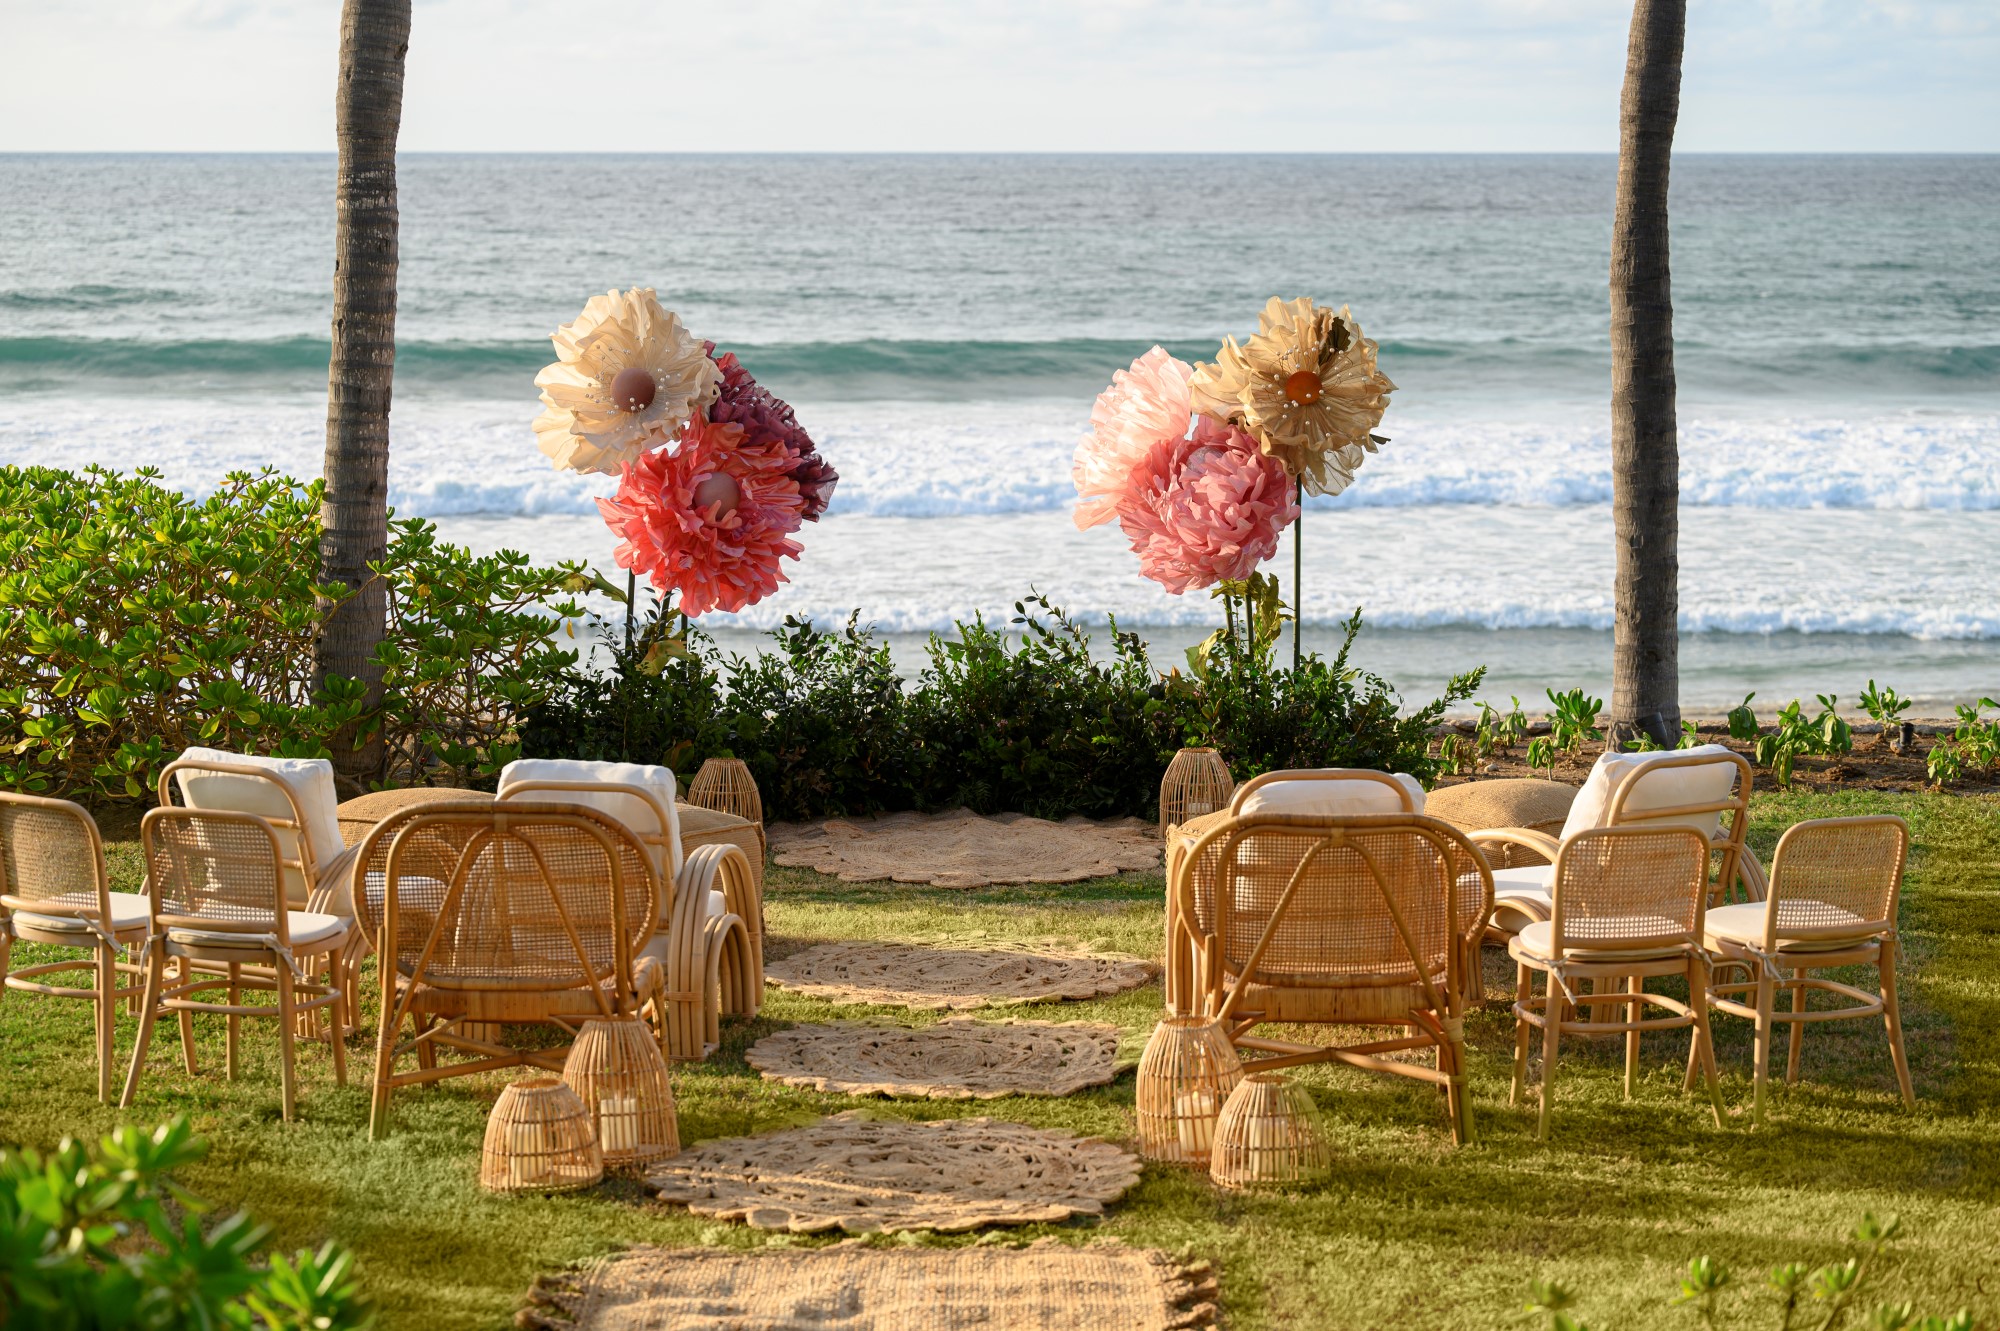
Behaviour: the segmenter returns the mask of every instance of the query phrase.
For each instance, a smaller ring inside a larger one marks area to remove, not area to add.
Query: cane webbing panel
[[[1695,831],[1673,828],[1581,833],[1564,845],[1553,883],[1558,942],[1562,948],[1617,949],[1693,939],[1708,884],[1709,843]]]
[[[1828,821],[1799,824],[1786,834],[1772,870],[1769,898],[1776,903],[1778,937],[1817,930],[1852,931],[1891,925],[1906,848],[1907,832],[1898,820],[1864,821]]]
[[[97,858],[90,824],[83,811],[72,806],[18,803],[0,800],[0,894],[28,900],[74,899],[97,905]]]

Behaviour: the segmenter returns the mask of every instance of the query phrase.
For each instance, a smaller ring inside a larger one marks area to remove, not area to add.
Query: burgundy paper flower
[[[839,474],[817,452],[816,445],[797,420],[792,407],[757,383],[732,352],[716,358],[714,342],[707,342],[706,348],[722,374],[719,397],[706,409],[709,421],[739,425],[744,429],[744,446],[753,449],[779,449],[788,457],[788,473],[797,484],[804,502],[803,520],[816,521],[827,508]]]

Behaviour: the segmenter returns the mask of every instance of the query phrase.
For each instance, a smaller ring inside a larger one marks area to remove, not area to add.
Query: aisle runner
[[[962,809],[935,815],[906,812],[865,820],[833,820],[809,824],[775,824],[768,829],[775,864],[808,868],[852,882],[888,880],[951,887],[970,887],[1014,883],[1067,883],[1157,867],[1161,859],[1154,827],[1131,818],[1095,822],[1076,816],[1058,823],[1014,813],[986,817]]]
[[[925,1009],[959,1009],[1061,1000],[1083,1000],[1117,994],[1146,984],[1159,970],[1153,963],[1120,954],[1081,953],[1055,943],[1021,942],[988,947],[897,942],[829,942],[766,963],[766,980],[783,988],[840,1002],[879,1004]]]
[[[953,1017],[926,1029],[855,1023],[798,1026],[764,1037],[746,1053],[746,1061],[768,1080],[834,1093],[960,1099],[989,1099],[1014,1094],[1060,1096],[1111,1082],[1116,1077],[1120,1028],[1095,1023],[987,1022]]]

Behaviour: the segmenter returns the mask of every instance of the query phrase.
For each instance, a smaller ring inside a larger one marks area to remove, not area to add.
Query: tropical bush
[[[515,554],[480,557],[438,541],[429,523],[393,521],[388,555],[374,570],[387,584],[390,625],[379,653],[387,691],[381,708],[364,714],[360,683],[336,678],[315,689],[312,649],[325,611],[346,589],[317,583],[321,483],[301,484],[270,472],[233,474],[209,497],[197,501],[158,483],[158,472],[0,467],[0,786],[66,796],[142,798],[165,763],[190,744],[294,756],[329,756],[336,735],[382,733],[386,757],[380,780],[397,784],[460,783],[493,772],[512,755],[514,721],[576,657],[555,638],[562,617],[581,613],[569,597],[581,584],[579,568],[537,569]]]
[[[182,1116],[150,1133],[131,1126],[119,1128],[93,1148],[66,1138],[53,1153],[0,1148],[0,1324],[55,1331],[214,1331],[229,1327],[277,1331],[358,1331],[373,1319],[351,1271],[351,1259],[334,1244],[258,1261],[271,1232],[241,1212],[204,1228],[205,1202],[174,1182],[173,1172],[204,1157],[207,1147]]]

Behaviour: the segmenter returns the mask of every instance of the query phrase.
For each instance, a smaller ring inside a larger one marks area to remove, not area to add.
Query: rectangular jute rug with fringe
[[[1077,1247],[1046,1238],[1027,1247],[980,1245],[948,1249],[884,1248],[853,1242],[818,1249],[766,1248],[757,1250],[638,1248],[600,1260],[587,1268],[538,1281],[516,1323],[543,1331],[984,1331],[1198,1331],[1216,1326],[1216,1282],[1212,1267],[1108,1240]]]

